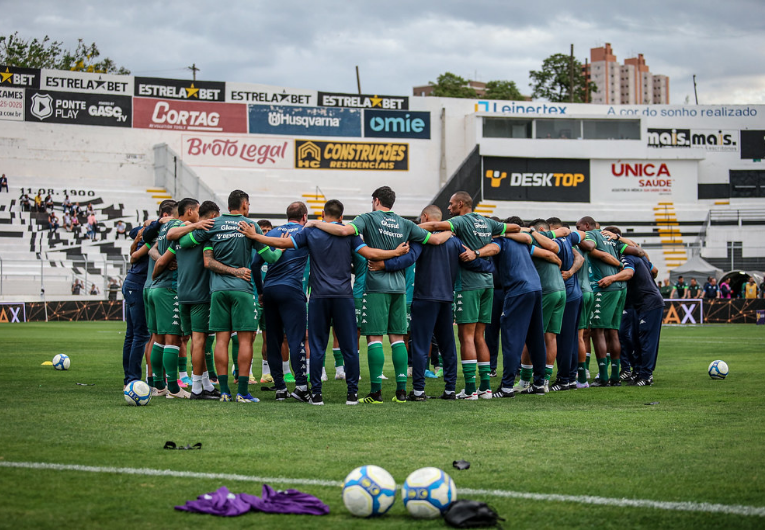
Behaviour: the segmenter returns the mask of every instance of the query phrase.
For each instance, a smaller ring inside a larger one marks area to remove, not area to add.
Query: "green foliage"
[[[498,81],[489,81],[486,86],[486,92],[484,96],[485,99],[496,100],[504,100],[508,101],[513,100],[525,100],[524,96],[521,93],[514,81]]]
[[[12,66],[32,68],[48,68],[61,70],[80,71],[95,73],[109,73],[126,75],[131,72],[123,67],[117,67],[113,60],[109,58],[98,60],[100,53],[95,43],[86,45],[82,39],[78,39],[78,44],[75,50],[64,50],[62,42],[51,40],[47,35],[41,40],[36,38],[23,40],[16,32],[7,36],[0,36],[0,64]]]
[[[430,82],[434,89],[431,95],[438,97],[469,98],[476,98],[477,95],[474,89],[467,86],[468,81],[461,77],[450,72],[447,72],[438,76],[436,83]]]
[[[544,60],[541,69],[537,71],[533,70],[529,73],[531,80],[532,98],[546,99],[552,102],[570,102],[571,84],[570,74],[571,60],[570,55],[558,53],[552,55]],[[580,103],[591,101],[591,97],[584,98],[588,87],[582,69],[582,64],[574,58],[574,103]],[[597,88],[594,83],[589,83],[589,93],[596,92]]]

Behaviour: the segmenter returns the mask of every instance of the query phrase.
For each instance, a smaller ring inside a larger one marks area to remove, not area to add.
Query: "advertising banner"
[[[590,161],[579,159],[546,159],[491,157],[483,157],[484,198],[492,200],[556,202],[590,202]]]
[[[592,178],[592,201],[642,201],[655,203],[660,198],[669,199],[680,202],[696,202],[698,194],[698,160],[659,160],[591,160]]]
[[[408,171],[409,153],[409,145],[405,143],[373,143],[300,140],[295,139],[295,168],[302,169],[366,170],[386,171]]]
[[[319,106],[361,108],[396,110],[407,110],[409,107],[409,98],[405,96],[386,96],[320,92],[318,92]]]
[[[648,147],[655,148],[699,148],[713,152],[737,152],[739,148],[739,130],[703,129],[663,129],[649,128],[647,131]]]
[[[95,94],[108,94],[132,96],[134,88],[133,76],[118,75],[44,69],[41,72],[40,89]]]
[[[280,138],[255,138],[236,136],[208,135],[182,135],[182,159],[191,166],[205,166],[268,169],[293,169],[293,141]]]
[[[110,126],[119,127],[131,127],[132,121],[132,97],[128,96],[89,94],[35,90],[26,90],[25,115],[25,121],[86,125]]]
[[[666,299],[664,303],[665,304],[662,322],[664,324],[700,324],[704,323],[704,314],[703,301],[700,299]]]
[[[294,136],[306,135],[322,136],[361,137],[361,110],[342,108],[303,107],[272,105],[249,105],[249,132],[259,134],[280,134]]]
[[[262,104],[316,106],[318,99],[318,92],[314,90],[299,89],[278,87],[267,85],[230,82],[226,82],[226,102]]]
[[[225,82],[179,80],[156,78],[135,77],[134,96],[197,101],[216,101],[221,102],[225,100]]]
[[[25,109],[25,90],[20,88],[7,88],[0,86],[0,119],[4,120],[19,121],[24,121]]]
[[[0,324],[7,323],[21,323],[26,322],[26,310],[24,302],[0,302]]]
[[[216,104],[192,101],[180,101],[143,98],[134,98],[134,113],[133,117],[134,127],[141,128],[185,131],[247,133],[246,105],[225,103]]]
[[[35,88],[40,88],[40,69],[23,68],[12,66],[3,66],[0,66],[0,87]]]
[[[741,130],[741,159],[761,159],[765,158],[765,130]]]
[[[430,112],[425,112],[364,110],[364,137],[393,138],[430,139],[431,135],[430,128]]]

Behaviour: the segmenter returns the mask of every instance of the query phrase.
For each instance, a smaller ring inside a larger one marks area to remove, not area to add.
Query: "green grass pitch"
[[[155,399],[145,408],[129,407],[123,398],[121,356],[124,325],[119,323],[0,324],[0,462],[33,462],[158,469],[341,481],[356,465],[375,464],[386,468],[400,484],[411,471],[424,466],[439,466],[453,477],[458,488],[513,490],[523,492],[765,507],[765,327],[737,325],[663,329],[655,387],[592,389],[493,401],[417,403],[345,406],[345,382],[331,380],[324,386],[325,407],[273,400],[273,394],[251,387],[261,404],[247,405]],[[338,487],[296,486],[323,499],[332,509],[327,517],[250,514],[231,519],[177,512],[172,507],[225,484],[231,490],[260,494],[260,483],[0,467],[0,528],[188,528],[192,527],[325,528],[444,528],[444,521],[416,521],[409,518],[399,497],[388,515],[374,520],[355,519],[345,510]],[[490,503],[507,521],[504,528],[764,528],[765,517],[606,506],[485,496],[477,499]],[[706,373],[709,362],[719,358],[728,362],[731,372],[725,381],[712,381]],[[63,373],[42,365],[59,352],[71,356],[71,369]],[[183,445],[202,441],[202,451],[168,451],[161,449],[168,439]],[[365,349],[362,345],[361,395],[368,391]],[[429,396],[442,392],[442,380],[427,380]],[[472,464],[468,471],[454,470],[452,462],[463,458]],[[382,386],[386,401],[391,399],[395,385],[391,379]],[[333,374],[331,353],[327,360],[328,373]],[[389,360],[385,374],[394,375]]]

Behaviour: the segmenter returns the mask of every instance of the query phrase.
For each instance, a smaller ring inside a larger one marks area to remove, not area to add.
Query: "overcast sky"
[[[194,62],[200,70],[199,79],[249,82],[332,91],[356,92],[355,66],[359,65],[363,93],[409,95],[413,86],[427,83],[446,71],[482,81],[505,79],[515,81],[523,93],[531,94],[528,73],[552,53],[567,53],[573,42],[578,60],[589,59],[589,49],[610,42],[619,62],[643,52],[652,73],[670,76],[671,103],[693,102],[692,74],[697,74],[699,103],[765,103],[765,0],[706,0],[621,2],[600,0],[515,2],[498,0],[392,0],[372,2],[365,0],[182,1],[126,1],[0,0],[3,16],[3,35],[18,31],[23,38],[48,36],[74,49],[78,38],[97,44],[101,52],[137,75],[190,79],[192,73],[185,68]]]

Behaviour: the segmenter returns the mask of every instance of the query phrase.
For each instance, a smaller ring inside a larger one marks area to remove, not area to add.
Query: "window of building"
[[[640,140],[640,120],[583,120],[583,139],[601,139],[616,140],[620,139],[635,140]]]
[[[483,138],[532,138],[532,119],[493,118],[485,117],[483,120]]]
[[[574,139],[581,138],[581,120],[549,120],[541,119],[536,121],[536,138],[541,139]]]
[[[730,178],[730,198],[760,198],[765,197],[765,171],[759,170],[730,170],[729,174]]]

